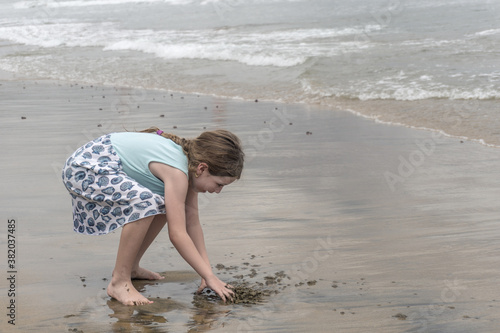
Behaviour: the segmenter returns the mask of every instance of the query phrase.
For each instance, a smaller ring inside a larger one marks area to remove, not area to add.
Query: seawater
[[[233,98],[270,100],[291,103],[319,104],[329,108],[347,109],[359,114],[387,122],[442,131],[451,135],[476,140],[485,144],[500,145],[500,111],[498,105],[500,95],[500,2],[492,0],[398,0],[394,1],[374,0],[63,0],[37,0],[15,1],[0,0],[0,70],[9,71],[20,77],[57,79],[92,84],[114,85],[213,95]]]

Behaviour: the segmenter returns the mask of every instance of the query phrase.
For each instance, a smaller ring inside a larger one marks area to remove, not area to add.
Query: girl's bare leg
[[[166,224],[166,216],[162,214],[163,215],[155,215],[153,220],[147,232],[137,255],[134,262],[132,269],[131,275],[132,279],[138,279],[151,280],[164,279],[161,275],[155,272],[150,271],[139,266],[140,261],[142,257],[159,233]]]
[[[139,293],[132,284],[131,279],[132,270],[134,267],[136,259],[142,247],[155,216],[150,216],[123,226],[119,244],[116,262],[111,282],[109,284],[107,290],[108,295],[116,299],[126,305],[136,305],[153,303]]]

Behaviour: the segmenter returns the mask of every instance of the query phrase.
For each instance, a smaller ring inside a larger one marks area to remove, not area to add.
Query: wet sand
[[[500,150],[430,132],[381,124],[340,111],[264,102],[248,102],[193,95],[110,87],[97,87],[76,83],[3,79],[0,83],[2,217],[1,246],[3,275],[0,286],[2,317],[0,331],[41,332],[201,332],[272,332],[497,332],[500,321],[500,251],[499,240]],[[213,267],[222,280],[261,283],[276,291],[260,305],[224,305],[214,302],[193,302],[199,279],[173,248],[164,230],[144,258],[143,265],[168,277],[160,282],[136,281],[137,287],[156,303],[135,308],[123,306],[108,298],[105,291],[114,263],[120,232],[98,237],[78,235],[72,231],[70,199],[60,180],[60,168],[69,154],[90,139],[114,131],[141,129],[153,126],[190,138],[206,129],[225,128],[235,132],[244,141],[248,159],[243,178],[219,194],[200,197],[200,214]],[[16,296],[8,298],[7,222],[10,218],[16,220]],[[16,302],[15,327],[5,320],[10,299]]]

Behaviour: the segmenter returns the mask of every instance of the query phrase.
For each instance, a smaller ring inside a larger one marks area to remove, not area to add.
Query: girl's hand
[[[198,294],[202,292],[207,286],[206,281],[205,283],[205,279],[202,278],[201,281],[200,285],[196,293]]]
[[[218,278],[214,275],[213,276],[213,277],[208,278],[205,282],[208,287],[218,294],[221,299],[222,299],[225,303],[227,298],[228,299],[232,300],[232,295],[233,297],[234,293],[230,288],[234,288],[232,286],[223,282]],[[202,285],[204,281],[202,279]]]

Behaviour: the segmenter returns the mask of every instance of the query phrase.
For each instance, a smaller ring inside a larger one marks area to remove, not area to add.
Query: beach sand
[[[76,83],[16,79],[3,76],[0,87],[2,216],[1,239],[2,277],[0,286],[1,332],[327,332],[497,332],[500,325],[500,247],[499,242],[500,150],[432,132],[377,123],[346,112],[279,103],[230,100],[212,97],[115,87],[99,87]],[[145,255],[143,265],[168,277],[160,282],[137,281],[137,288],[156,303],[135,308],[122,306],[107,296],[105,290],[111,276],[120,232],[104,236],[84,236],[73,233],[70,198],[59,177],[62,164],[73,151],[95,137],[114,131],[142,129],[153,126],[187,137],[194,137],[206,129],[225,128],[237,133],[245,144],[247,161],[242,179],[215,195],[200,196],[200,213],[209,253],[215,272],[225,281],[264,282],[281,275],[282,279],[266,286],[276,291],[262,304],[247,306],[192,302],[200,279],[171,246],[165,229]],[[15,267],[7,267],[8,221],[15,225]],[[8,323],[9,303],[15,301],[15,326]],[[14,286],[15,296],[7,296]],[[13,284],[7,279],[14,274]]]

